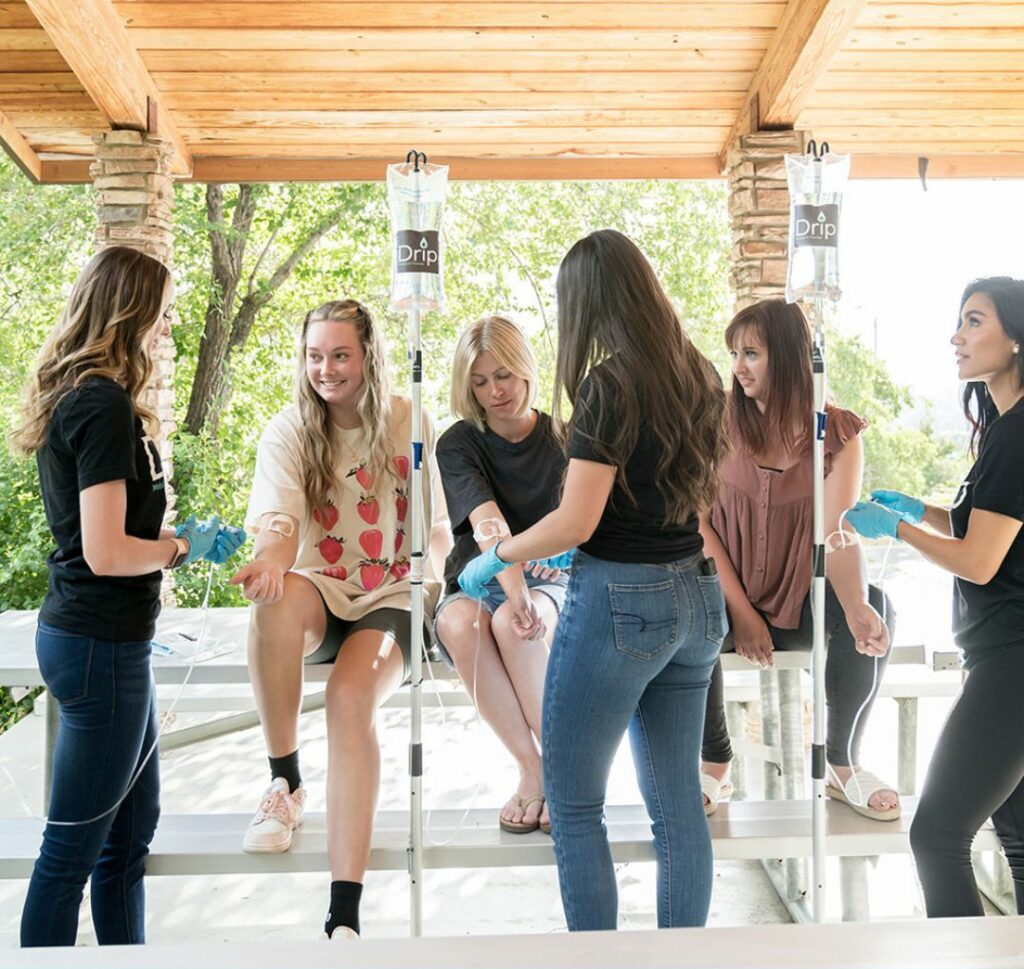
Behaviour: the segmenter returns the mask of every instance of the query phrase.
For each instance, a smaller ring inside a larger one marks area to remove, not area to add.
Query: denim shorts
[[[444,596],[435,611],[435,644],[439,655],[453,669],[455,665],[437,634],[436,622],[443,609],[452,602],[464,599],[480,603],[492,617],[507,598],[505,592],[496,578],[486,584],[487,594],[483,600],[477,600],[460,590]],[[540,591],[552,600],[557,613],[561,613],[564,603],[569,577],[568,573],[562,572],[556,580],[524,575],[529,591]]]

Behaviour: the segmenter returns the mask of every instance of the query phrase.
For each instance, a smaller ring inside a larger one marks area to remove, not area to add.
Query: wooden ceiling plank
[[[78,77],[98,108],[113,126],[148,130],[150,116],[147,98],[159,107],[158,92],[139,55],[129,40],[124,24],[109,0],[76,0],[72,6],[62,0],[25,0],[67,63]],[[176,156],[172,161],[172,172],[187,173],[191,167],[190,152],[167,112],[159,110],[160,133],[173,144]]]
[[[42,164],[37,154],[15,125],[4,112],[0,110],[0,142],[12,159],[26,175],[38,182],[42,180]]]
[[[772,41],[752,81],[746,105],[740,112],[722,148],[721,161],[724,170],[728,150],[738,137],[758,128],[792,127],[804,102],[828,67],[856,22],[867,0],[790,0]]]
[[[515,156],[556,157],[657,157],[666,155],[666,143],[627,143],[575,144],[571,142],[546,144],[534,143],[495,147],[492,143],[466,143],[458,140],[434,138],[417,141],[417,147],[431,157],[445,155],[490,158],[506,158]],[[194,146],[195,153],[211,156],[260,157],[288,158],[295,157],[374,157],[390,161],[409,152],[410,142],[403,140],[362,144],[309,143],[301,145],[268,143],[264,141],[227,144],[221,142]],[[702,141],[689,141],[684,144],[687,153],[699,155],[717,151],[721,139]]]
[[[316,129],[304,128],[282,128],[271,131],[258,131],[251,128],[183,128],[195,152],[241,144],[263,143],[279,147],[340,144],[355,146],[385,142],[391,144],[457,141],[462,144],[489,146],[508,154],[521,145],[580,144],[599,146],[605,142],[687,145],[693,142],[718,144],[729,126],[652,127],[648,128],[625,127],[501,128],[486,126],[455,128],[422,124],[417,126],[378,128],[325,127]]]
[[[507,111],[592,110],[597,100],[603,109],[622,111],[680,111],[699,110],[735,112],[741,106],[743,95],[740,91],[659,92],[601,92],[598,100],[594,92],[530,91],[482,91],[475,89],[449,92],[430,91],[332,92],[303,92],[251,91],[221,92],[214,97],[222,112],[362,111],[369,113],[384,111]],[[161,97],[168,110],[188,115],[208,109],[213,96],[208,92],[169,92],[165,90]]]
[[[591,107],[576,110],[490,109],[449,111],[436,109],[420,110],[352,110],[348,111],[310,110],[275,111],[271,110],[234,110],[230,109],[179,111],[176,118],[182,129],[240,128],[265,130],[271,138],[278,129],[391,129],[397,127],[426,127],[456,130],[464,128],[495,129],[601,127],[671,127],[730,126],[735,112],[727,109],[711,110],[623,110],[595,109]]]
[[[819,98],[828,98],[835,91],[880,92],[928,92],[932,97],[945,96],[945,92],[1009,92],[1018,97],[1024,90],[1024,72],[913,72],[898,70],[892,72],[858,73],[848,71],[830,70],[822,79],[808,104]]]
[[[28,94],[62,92],[74,93],[83,91],[81,84],[73,73],[65,71],[52,73],[27,73],[0,72],[0,94],[24,93]]]
[[[533,3],[506,0],[486,3],[436,2],[418,4],[415,9],[415,24],[427,28],[518,28],[619,29],[625,19],[650,29],[682,29],[738,27],[776,27],[785,10],[785,2],[747,2],[740,0],[725,2],[666,3],[636,2],[625,8],[619,1],[570,3],[551,2]],[[407,5],[376,2],[309,2],[302,0],[261,4],[251,19],[267,29],[296,29],[409,28],[412,13]],[[170,0],[121,4],[117,8],[130,28],[231,28],[239,25],[241,5],[222,2],[183,3]]]
[[[491,51],[484,57],[473,50],[423,51],[384,50],[352,51],[341,57],[331,51],[301,51],[286,59],[275,51],[233,50],[202,51],[176,50],[146,51],[142,56],[146,68],[155,74],[160,72],[219,71],[271,74],[275,68],[290,71],[320,72],[347,68],[358,73],[384,72],[405,74],[408,85],[410,65],[415,65],[417,73],[442,73],[479,72],[484,62],[490,71],[515,72],[553,72],[602,70],[613,64],[618,70],[657,71],[754,71],[762,59],[760,50],[704,50],[681,49],[665,51]]]
[[[829,106],[818,109],[807,109],[801,114],[800,125],[808,128],[829,127],[837,128],[890,129],[897,125],[903,128],[942,128],[1001,129],[1018,126],[1024,138],[1024,109],[1018,97],[1018,108],[995,109],[989,108],[966,109],[951,107],[924,107],[897,108],[891,107],[880,109],[872,105],[859,108],[841,108]]]
[[[493,28],[488,29],[444,28],[331,29],[197,28],[179,26],[174,28],[146,28],[129,30],[129,36],[138,50],[277,50],[300,51],[437,50],[570,51],[590,49],[613,50],[743,49],[764,51],[773,32],[769,27],[749,27],[662,29],[631,28],[590,30]]]
[[[37,27],[33,29],[0,29],[0,51],[4,52],[13,51],[54,51],[54,46],[44,30]]]
[[[955,1],[950,3],[920,2],[901,2],[870,3],[862,15],[857,25],[867,28],[882,28],[889,27],[912,28],[942,27],[953,28],[1024,28],[1024,6],[1019,2],[994,2],[966,3]]]
[[[1020,50],[1022,30],[1003,27],[969,28],[956,28],[945,26],[927,28],[909,29],[890,28],[880,29],[856,29],[851,32],[846,45],[850,50],[895,51],[942,51],[961,50],[965,51]]]
[[[1024,89],[995,91],[953,90],[934,91],[902,90],[897,88],[883,91],[863,90],[840,90],[823,93],[819,92],[808,103],[801,115],[801,124],[816,113],[824,117],[826,112],[851,111],[903,111],[948,113],[957,111],[1000,112],[1007,110],[1018,111],[1024,108]]]
[[[833,59],[832,66],[836,71],[855,72],[862,75],[878,72],[921,72],[946,74],[988,72],[1024,72],[1024,51],[1019,48],[1003,51],[979,51],[959,50],[937,51],[885,51],[841,50]]]
[[[754,71],[732,72],[639,72],[598,70],[583,72],[562,71],[535,73],[514,70],[506,72],[469,72],[465,73],[417,72],[416,90],[430,94],[434,92],[583,92],[595,97],[604,92],[698,92],[713,90],[746,92]],[[154,79],[162,92],[244,92],[261,95],[264,91],[285,92],[344,92],[352,95],[374,92],[405,92],[409,90],[409,75],[405,72],[365,72],[343,71],[255,73],[209,71],[205,72],[154,72]]]

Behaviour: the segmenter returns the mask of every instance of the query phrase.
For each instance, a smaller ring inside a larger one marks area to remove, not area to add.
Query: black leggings
[[[972,870],[970,850],[974,836],[987,818],[991,817],[1012,873],[1018,914],[1024,914],[1024,642],[976,660],[941,731],[911,827],[910,839],[929,917],[979,916],[985,914]]]
[[[874,673],[874,659],[856,651],[854,638],[846,622],[843,609],[830,583],[826,581],[826,647],[825,688],[827,704],[826,757],[830,764],[849,766],[849,740],[858,711],[871,690]],[[712,763],[728,763],[733,758],[726,720],[722,669],[719,661],[713,672],[707,702],[702,747],[702,760]],[[813,630],[810,598],[808,594],[801,611],[800,626],[796,629],[779,629],[768,625],[775,650],[782,651],[805,650],[811,649]],[[892,644],[895,628],[895,615],[891,601],[876,586],[869,586],[869,602],[885,620]],[[860,741],[888,660],[888,653],[879,659],[875,690],[859,719],[852,746],[854,762],[858,759]],[[735,649],[731,632],[723,644],[723,652]]]

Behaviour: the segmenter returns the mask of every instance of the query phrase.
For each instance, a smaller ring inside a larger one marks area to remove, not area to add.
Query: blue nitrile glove
[[[918,499],[898,491],[890,490],[876,490],[871,492],[871,500],[897,513],[906,521],[912,524],[917,524],[921,522],[925,514],[926,509],[924,503]]]
[[[852,525],[861,536],[872,539],[890,537],[898,540],[898,525],[903,519],[899,514],[876,502],[859,502],[845,513],[845,521]]]
[[[208,561],[219,565],[229,560],[247,540],[247,535],[244,529],[228,525],[220,524],[213,547],[204,557]]]
[[[508,567],[510,563],[498,559],[497,550],[499,543],[496,544],[467,563],[458,578],[459,585],[463,592],[476,599],[484,599],[487,594],[486,585],[499,573]]]
[[[575,555],[576,549],[574,548],[565,552],[542,559],[529,561],[525,566],[528,571],[538,566],[548,569],[557,569],[561,571],[567,570],[571,568]]]
[[[184,522],[178,525],[175,530],[175,536],[188,540],[189,546],[189,552],[183,564],[189,564],[207,556],[213,550],[219,531],[220,524],[218,516],[214,516],[206,522],[197,522],[193,514]]]

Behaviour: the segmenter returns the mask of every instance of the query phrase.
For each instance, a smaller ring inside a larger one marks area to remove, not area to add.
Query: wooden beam
[[[40,182],[42,178],[42,164],[39,157],[8,117],[0,110],[0,142],[12,159],[27,176],[36,182]]]
[[[437,157],[437,161],[451,166],[450,177],[454,180],[550,180],[677,179],[713,180],[720,177],[717,154],[671,158],[589,159],[489,159]],[[362,159],[245,158],[195,157],[192,182],[373,181],[382,179],[390,158]],[[1018,154],[968,155],[933,155],[929,160],[927,179],[986,178],[1024,178],[1024,151]],[[853,154],[851,173],[857,179],[918,179],[918,156],[913,154],[878,154]],[[51,158],[41,157],[42,184],[91,183],[89,158]]]
[[[867,0],[789,0],[786,10],[751,84],[746,104],[739,114],[722,148],[721,160],[724,171],[727,152],[736,139],[745,134],[761,129],[792,127],[805,101],[852,29]]]
[[[63,0],[25,0],[61,55],[112,126],[150,131],[150,102],[159,105],[158,91],[141,58],[129,39],[125,24],[109,0],[76,0],[72,5]],[[175,153],[171,168],[176,174],[187,174],[191,168],[191,153],[167,112],[160,112],[161,135],[172,143]]]

